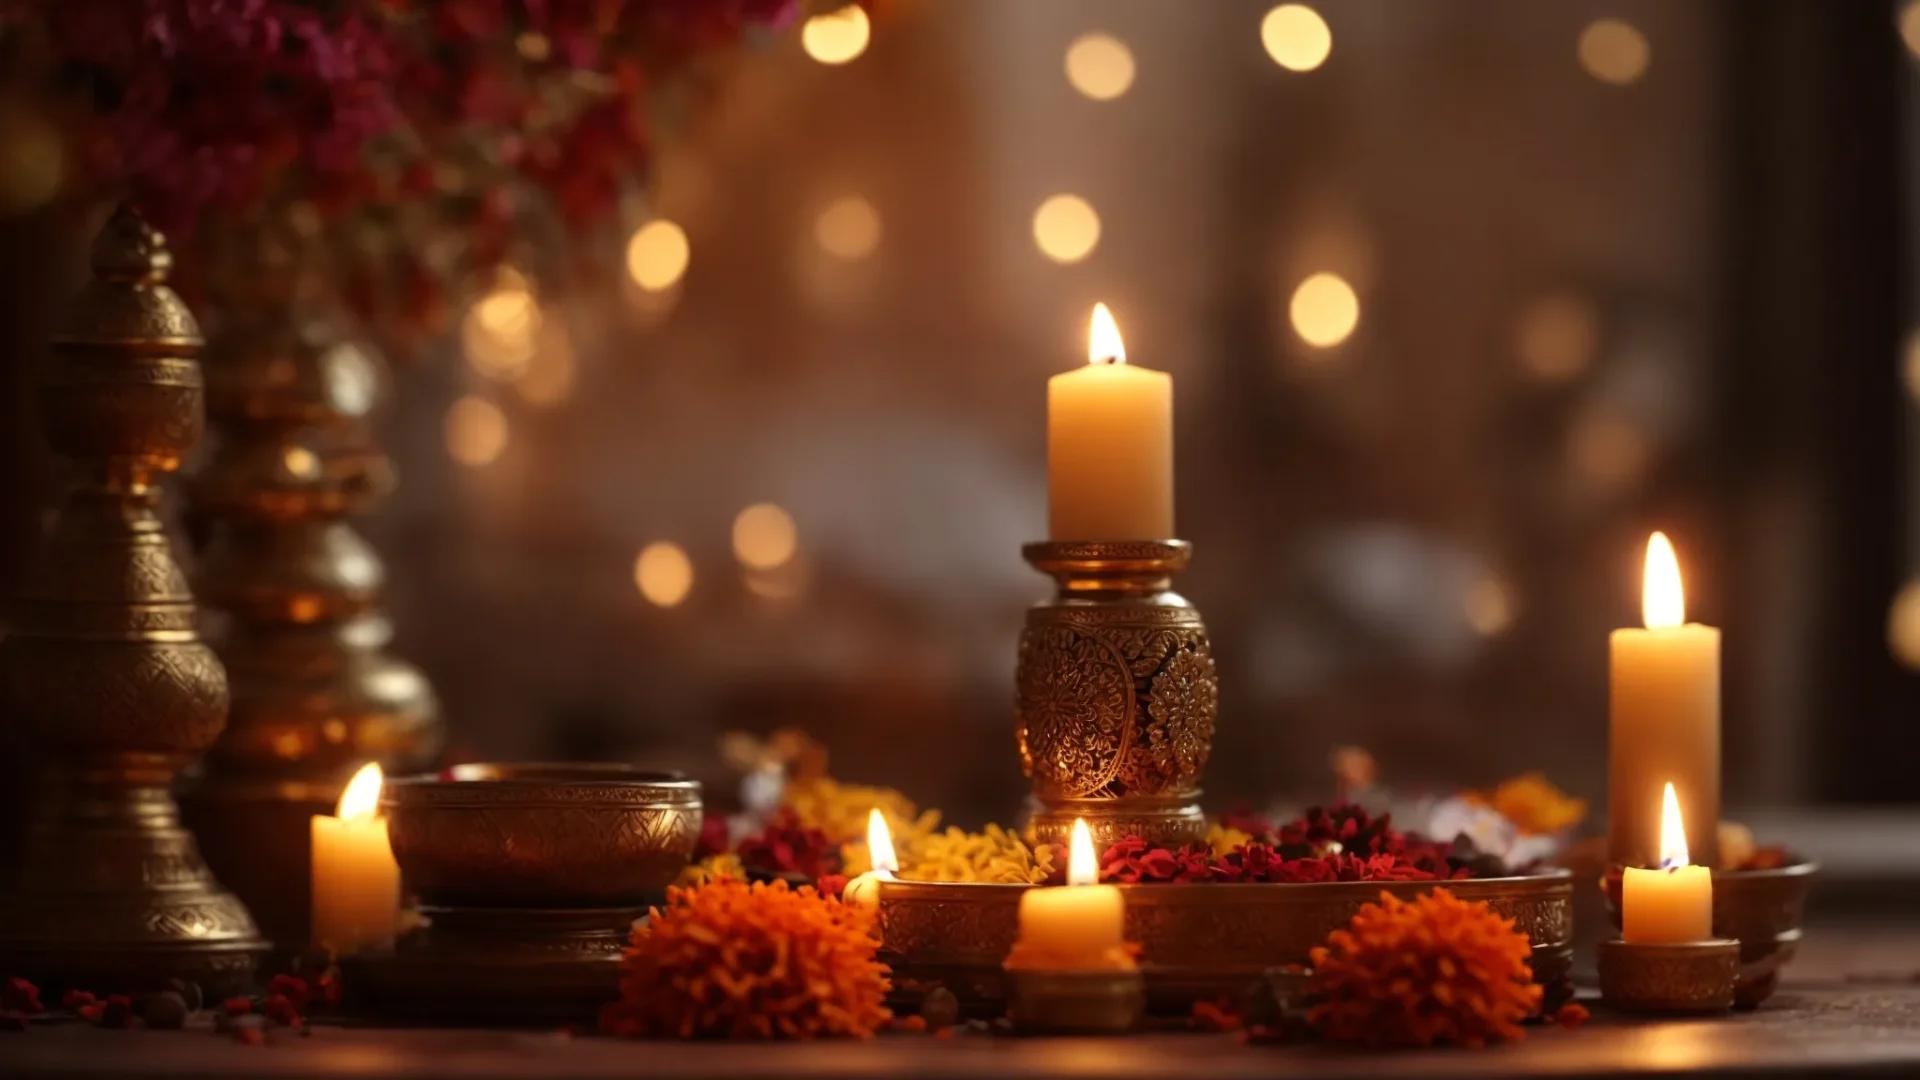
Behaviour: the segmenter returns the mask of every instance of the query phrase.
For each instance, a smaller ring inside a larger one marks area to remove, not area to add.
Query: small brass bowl
[[[1735,1006],[1742,1009],[1756,1008],[1774,993],[1781,969],[1793,958],[1802,934],[1805,906],[1819,867],[1817,862],[1803,861],[1773,868],[1745,870],[1714,869],[1712,876],[1714,933],[1721,938],[1737,940],[1740,944]],[[1617,932],[1620,928],[1621,870],[1610,867],[1601,882],[1611,924]]]
[[[445,773],[389,780],[381,797],[393,850],[406,884],[426,905],[462,908],[614,908],[642,906],[657,896],[689,862],[702,825],[701,785],[676,773],[646,772],[622,764],[586,764],[479,764],[458,766]]]

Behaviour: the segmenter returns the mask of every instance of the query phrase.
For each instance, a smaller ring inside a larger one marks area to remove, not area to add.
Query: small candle
[[[1105,304],[1097,304],[1091,319],[1088,366],[1048,380],[1048,447],[1050,536],[1057,541],[1098,540],[1164,540],[1174,538],[1173,498],[1172,383],[1168,374],[1128,365],[1119,332]]]
[[[1622,939],[1631,944],[1676,944],[1703,941],[1713,938],[1711,872],[1704,866],[1690,865],[1686,836],[1674,785],[1668,782],[1663,793],[1661,841],[1663,850],[1660,869],[1625,868],[1622,895]]]
[[[878,808],[870,810],[868,833],[869,861],[873,869],[854,878],[845,887],[842,894],[844,902],[878,909],[880,900],[880,882],[894,879],[898,869],[898,861],[885,820]]]
[[[1057,971],[1130,969],[1136,966],[1124,940],[1124,900],[1117,886],[1096,884],[1098,867],[1085,821],[1076,819],[1071,836],[1067,887],[1032,888],[1022,895],[1018,913],[1019,936],[1006,962],[1008,968]]]
[[[1656,812],[1663,782],[1674,786],[1690,811],[1687,847],[1702,865],[1717,865],[1720,794],[1720,630],[1685,622],[1685,600],[1677,559],[1666,535],[1655,531],[1648,543],[1643,590],[1644,629],[1626,628],[1613,631],[1610,644],[1609,800],[1608,862],[1624,866],[1646,866],[1658,859],[1661,821]]]
[[[315,815],[311,820],[312,942],[341,954],[391,944],[397,931],[400,890],[400,872],[391,850],[386,821],[377,814],[382,778],[379,764],[370,763],[357,772],[340,799],[337,816]]]

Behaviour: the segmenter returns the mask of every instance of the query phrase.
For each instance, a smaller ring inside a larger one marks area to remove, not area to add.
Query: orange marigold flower
[[[1477,1046],[1523,1038],[1520,1022],[1538,1011],[1543,990],[1531,980],[1529,939],[1482,902],[1464,902],[1442,887],[1409,903],[1383,892],[1379,902],[1362,907],[1346,929],[1331,933],[1325,946],[1313,949],[1309,1022],[1331,1042],[1400,1047],[1442,1045]]]
[[[1510,821],[1521,833],[1529,835],[1556,835],[1576,826],[1585,818],[1587,807],[1585,801],[1565,794],[1540,771],[1531,771],[1504,781],[1490,791],[1471,791],[1465,794],[1469,800],[1489,807]]]
[[[750,884],[734,879],[719,879],[693,889],[669,888],[667,904],[636,926],[623,962],[620,999],[602,1011],[601,1026],[606,1033],[630,1037],[804,1039],[822,1036],[870,1037],[891,1018],[882,1001],[890,988],[888,967],[877,961],[872,911],[822,897],[811,887],[790,888],[784,881]]]

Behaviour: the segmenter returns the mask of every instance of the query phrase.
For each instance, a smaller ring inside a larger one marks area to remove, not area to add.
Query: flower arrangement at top
[[[126,198],[169,234],[181,256],[183,287],[217,302],[251,270],[234,241],[261,228],[312,247],[362,314],[405,336],[439,330],[448,291],[479,284],[544,240],[548,249],[587,250],[609,221],[638,214],[661,97],[697,86],[700,66],[757,32],[792,24],[801,0],[127,0],[87,4],[0,0],[0,48],[33,74],[69,137],[70,194],[83,203]]]

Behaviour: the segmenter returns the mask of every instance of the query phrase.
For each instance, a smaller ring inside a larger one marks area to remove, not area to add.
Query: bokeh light
[[[685,550],[677,544],[665,540],[647,544],[639,553],[634,564],[634,582],[644,598],[658,607],[674,607],[685,599],[693,585],[693,566]]]
[[[1644,34],[1630,23],[1616,18],[1601,18],[1589,24],[1580,35],[1577,48],[1578,60],[1588,73],[1603,82],[1623,86],[1636,82],[1643,76],[1650,63],[1650,45]]]
[[[1601,332],[1599,313],[1591,301],[1574,293],[1554,293],[1535,300],[1523,309],[1515,327],[1515,348],[1522,370],[1529,376],[1544,382],[1562,382],[1578,376],[1592,365],[1599,351]]]
[[[297,479],[314,479],[320,474],[320,462],[318,456],[309,448],[302,446],[294,446],[286,449],[282,456],[282,466],[288,476]]]
[[[732,542],[735,555],[745,567],[755,570],[775,569],[791,560],[797,548],[797,529],[792,517],[777,504],[760,503],[746,507],[737,515],[732,528]]]
[[[1908,668],[1920,670],[1920,580],[1910,580],[1898,591],[1890,607],[1887,622],[1887,633],[1889,649],[1896,660]]]
[[[1262,20],[1260,31],[1263,46],[1274,62],[1291,71],[1306,72],[1320,67],[1330,55],[1332,40],[1330,29],[1318,12],[1304,4],[1283,4],[1270,10]]]
[[[444,435],[448,453],[456,462],[473,467],[483,466],[497,459],[508,443],[508,424],[504,413],[493,403],[483,398],[469,395],[454,402],[449,408],[444,421]]]
[[[1498,636],[1510,627],[1514,619],[1515,602],[1511,588],[1496,577],[1485,577],[1475,582],[1470,588],[1464,600],[1465,615],[1470,626],[1481,635],[1489,637]]]
[[[561,404],[571,396],[575,380],[575,354],[570,336],[561,322],[553,321],[543,330],[536,350],[524,373],[515,384],[515,390],[531,405],[546,407]]]
[[[872,254],[878,247],[882,234],[881,220],[877,211],[870,202],[860,196],[849,196],[836,200],[820,213],[814,224],[814,238],[823,250],[841,259],[857,260]]]
[[[1033,217],[1033,235],[1040,250],[1049,258],[1061,263],[1075,263],[1087,257],[1098,244],[1101,231],[1100,219],[1094,209],[1085,199],[1073,194],[1056,194],[1042,203]]]
[[[1904,384],[1910,396],[1920,403],[1920,330],[1915,330],[1908,336],[1903,353],[1903,372]]]
[[[1130,88],[1135,76],[1135,60],[1125,44],[1109,34],[1096,32],[1082,35],[1070,45],[1065,56],[1065,69],[1070,84],[1086,97],[1099,101],[1112,100],[1121,96]]]
[[[514,276],[505,279],[492,290],[474,303],[463,322],[461,336],[464,355],[470,367],[478,374],[497,381],[510,382],[523,376],[535,353],[543,317],[538,301],[530,290]]]
[[[627,248],[627,269],[634,283],[646,291],[660,291],[672,287],[684,275],[690,260],[690,248],[686,232],[677,224],[667,219],[657,219],[642,226],[632,235]]]
[[[60,133],[40,114],[18,106],[0,105],[0,216],[14,216],[28,213],[52,200],[62,187],[66,174],[66,152]]]
[[[1315,347],[1329,348],[1344,342],[1356,329],[1360,316],[1359,300],[1351,285],[1338,275],[1330,272],[1321,272],[1309,276],[1294,289],[1289,306],[1289,316],[1292,327],[1302,340]]]
[[[800,36],[803,49],[811,58],[823,64],[836,65],[847,63],[861,55],[868,46],[871,35],[870,20],[865,10],[856,3],[837,10],[812,16],[803,23]]]
[[[1603,492],[1611,492],[1637,482],[1643,474],[1651,454],[1648,439],[1638,426],[1609,409],[1597,408],[1588,411],[1574,422],[1568,436],[1568,452],[1571,466],[1582,479]]]
[[[1920,0],[1911,0],[1901,8],[1898,22],[1900,35],[1909,51],[1920,58]]]

